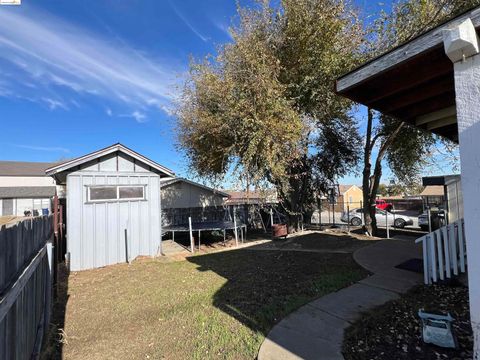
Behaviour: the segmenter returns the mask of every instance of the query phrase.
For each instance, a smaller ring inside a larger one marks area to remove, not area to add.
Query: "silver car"
[[[408,225],[413,225],[413,221],[410,217],[402,215],[390,213],[380,209],[376,209],[376,218],[377,226],[381,227],[385,227],[388,219],[388,225],[398,228],[403,228]],[[363,224],[363,208],[358,208],[350,211],[351,213],[343,212],[341,217],[341,221],[346,223],[349,221],[352,226],[359,226]]]

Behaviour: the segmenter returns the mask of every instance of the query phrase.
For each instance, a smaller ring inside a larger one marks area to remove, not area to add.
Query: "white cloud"
[[[119,117],[133,118],[134,119],[139,123],[143,123],[147,121],[147,117],[146,114],[137,110],[136,110],[131,113],[127,114],[120,114]]]
[[[145,122],[146,116],[145,114],[138,111],[134,111],[131,115],[136,121],[142,123],[140,122]]]
[[[108,116],[110,117],[114,114],[113,113],[111,109],[107,107],[105,111]]]
[[[177,16],[178,16],[191,31],[203,41],[206,42],[210,39],[209,38],[205,36],[193,26],[183,14],[179,11],[171,0],[169,0],[169,3],[172,8]]]
[[[69,149],[62,147],[51,147],[37,146],[18,144],[14,144],[15,147],[32,150],[39,151],[54,152],[58,152],[69,153],[70,151]]]
[[[65,110],[66,110],[70,109],[62,102],[61,101],[50,98],[42,98],[42,99],[48,106],[50,110],[54,110],[58,108],[61,108]]]
[[[133,109],[141,109],[144,113],[152,108],[161,109],[170,102],[173,96],[174,84],[178,81],[174,64],[147,55],[121,41],[113,42],[96,34],[30,7],[28,12],[0,11],[0,91],[0,96],[23,98],[45,103],[53,110],[58,108],[69,109],[66,104],[72,101],[68,96],[77,98],[82,95],[96,96],[118,104],[125,108],[132,108],[132,118],[145,120],[145,114]]]

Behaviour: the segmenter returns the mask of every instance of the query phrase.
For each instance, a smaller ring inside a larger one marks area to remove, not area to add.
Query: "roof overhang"
[[[175,176],[173,171],[159,164],[136,152],[119,143],[118,143],[111,146],[65,162],[49,168],[45,171],[47,175],[52,176],[62,172],[67,171],[80,165],[99,158],[116,152],[120,152],[129,156],[147,165],[161,174],[168,176]]]
[[[422,182],[423,186],[439,186],[439,185],[443,186],[448,185],[452,183],[460,181],[461,176],[457,174],[452,175],[434,176],[428,177],[424,177],[422,178]]]
[[[368,62],[336,80],[336,93],[354,101],[418,127],[458,142],[458,135],[456,114],[453,63],[445,53],[443,41],[443,32],[456,26],[470,18],[477,32],[480,28],[480,7],[477,7],[415,38]]]

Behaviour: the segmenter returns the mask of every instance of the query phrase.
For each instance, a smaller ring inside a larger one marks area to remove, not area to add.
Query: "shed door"
[[[4,216],[9,215],[13,215],[13,199],[3,199],[2,215]]]

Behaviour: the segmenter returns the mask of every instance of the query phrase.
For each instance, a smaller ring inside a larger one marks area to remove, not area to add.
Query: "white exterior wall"
[[[480,201],[480,154],[478,144],[480,136],[480,66],[479,41],[473,23],[469,19],[452,30],[444,33],[444,41],[446,52],[454,64],[455,93],[461,167],[461,179],[462,189],[465,194],[463,201],[464,205],[464,222],[467,251],[470,315],[474,341],[474,359],[480,358],[480,244],[477,237],[480,232],[480,209],[478,205]]]
[[[40,186],[55,186],[55,182],[53,178],[48,176],[0,176],[0,187],[17,187]]]
[[[70,268],[74,271],[95,268],[117,263],[126,262],[125,235],[125,228],[127,231],[129,260],[132,260],[138,256],[154,256],[158,254],[161,244],[160,178],[158,174],[148,171],[132,162],[128,163],[123,156],[118,163],[119,171],[115,171],[117,164],[116,156],[107,156],[102,161],[89,164],[79,171],[73,172],[67,175],[67,250],[70,254]],[[87,201],[87,186],[92,185],[108,185],[145,185],[145,200],[113,201],[92,203]]]
[[[462,181],[458,180],[447,185],[448,207],[448,218],[449,224],[464,217],[463,204],[463,198],[461,186],[461,182]]]
[[[183,181],[179,181],[172,184],[162,187],[161,193],[162,199],[162,208],[189,208],[213,206],[222,206],[224,201],[223,195],[213,193],[210,191],[201,187],[193,185]]]

